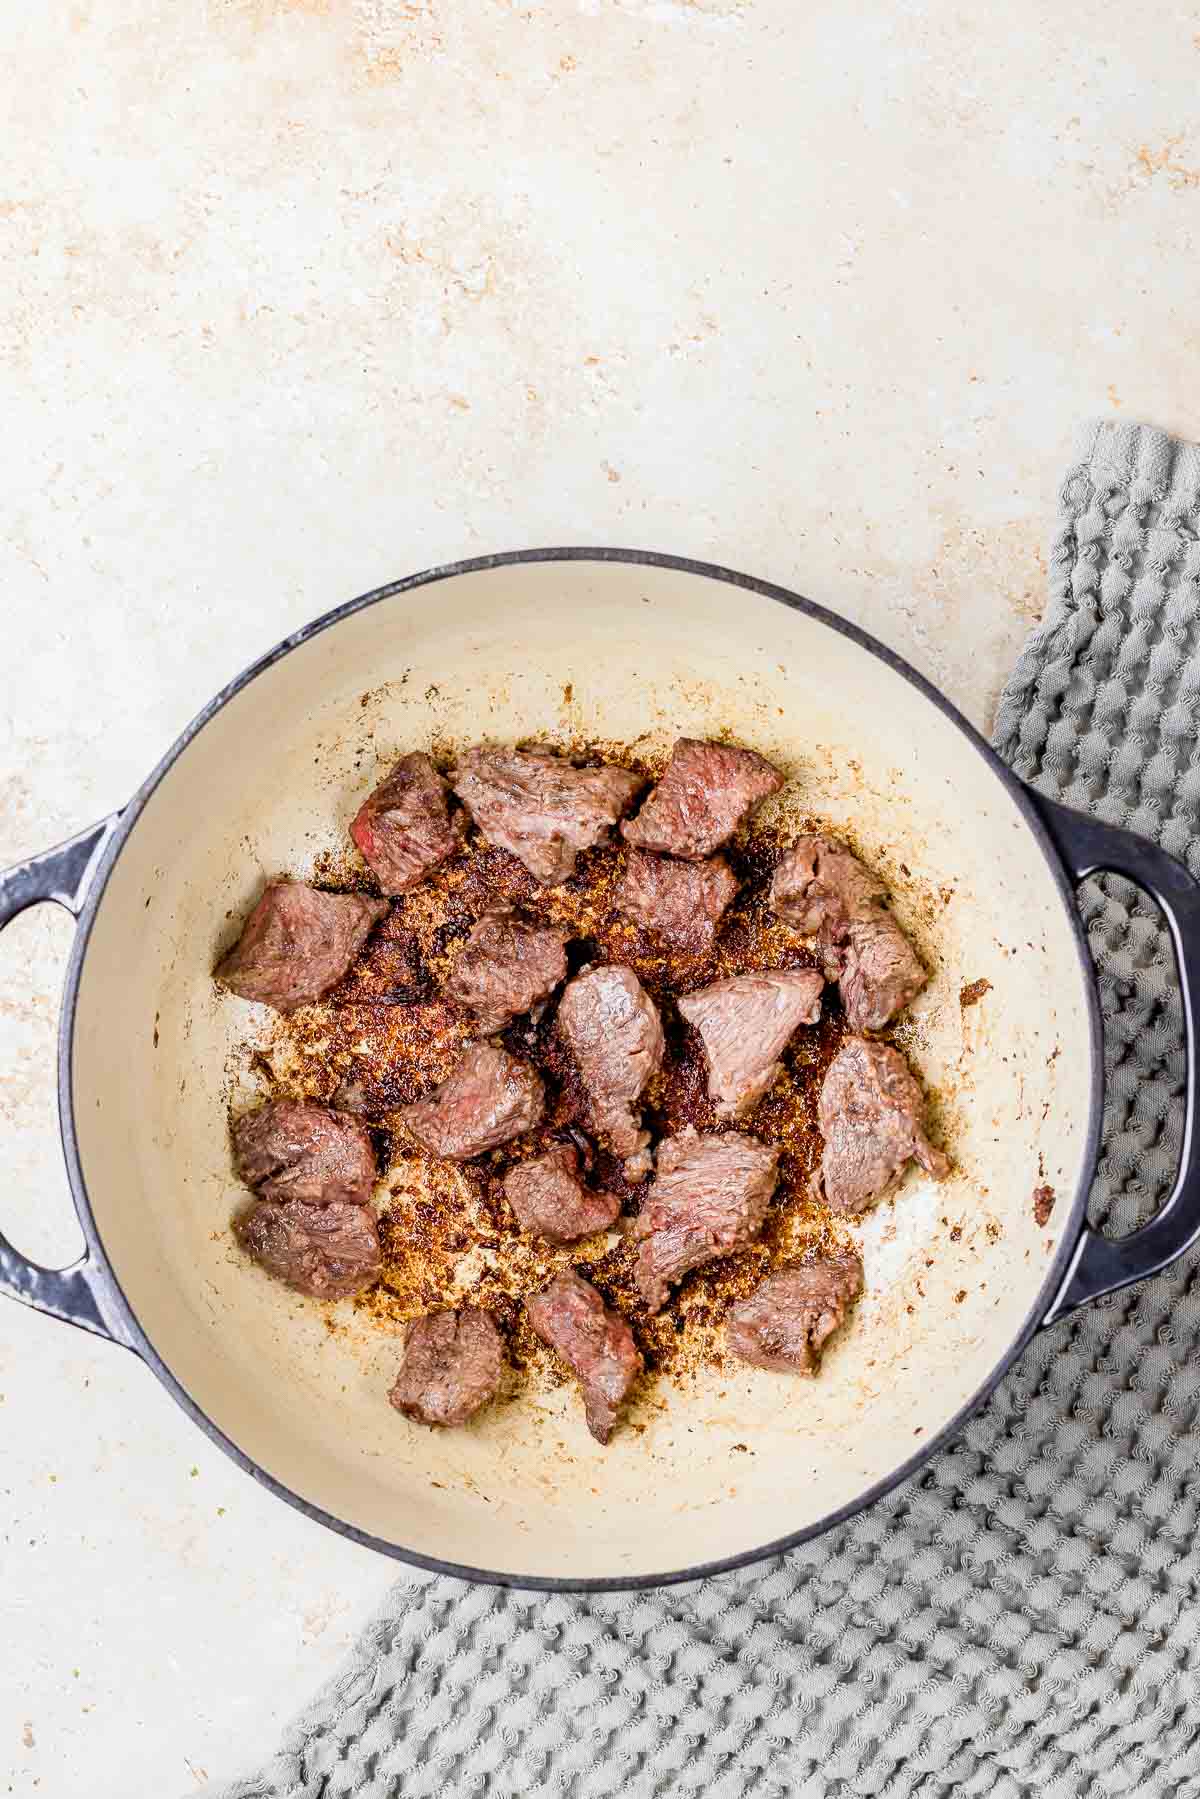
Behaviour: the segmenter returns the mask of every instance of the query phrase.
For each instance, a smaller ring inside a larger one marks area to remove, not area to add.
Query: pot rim
[[[1028,789],[949,700],[902,657],[861,628],[823,606],[778,585],[712,563],[655,551],[615,547],[562,546],[496,553],[439,565],[368,591],[294,630],[225,685],[188,724],[126,805],[107,844],[81,910],[66,974],[58,1037],[58,1107],[61,1139],[74,1201],[92,1259],[109,1284],[132,1346],[191,1420],[249,1476],[304,1515],[356,1543],[424,1571],[483,1585],[550,1592],[595,1592],[645,1589],[707,1579],[777,1556],[840,1525],[900,1485],[960,1434],[964,1422],[978,1411],[1040,1327],[1065,1278],[1084,1224],[1087,1197],[1097,1159],[1103,1110],[1103,1047],[1096,980],[1075,901],[1075,885],[1051,840]],[[752,592],[806,615],[859,646],[902,677],[954,725],[1007,789],[1037,842],[1067,914],[1083,976],[1089,1014],[1090,1098],[1083,1173],[1071,1202],[1068,1223],[1023,1322],[984,1381],[939,1431],[886,1476],[811,1524],[766,1543],[690,1567],[653,1574],[571,1577],[516,1574],[467,1566],[412,1550],[350,1524],[301,1496],[266,1471],[219,1428],[163,1361],[144,1331],[108,1257],[88,1197],[75,1128],[72,1050],[80,980],[91,932],[113,868],[148,801],[183,751],[237,693],[300,645],[369,606],[462,575],[525,564],[589,561],[670,569]]]

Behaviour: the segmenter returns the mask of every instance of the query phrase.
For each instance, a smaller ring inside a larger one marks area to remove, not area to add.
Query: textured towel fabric
[[[955,1446],[905,1487],[822,1539],[769,1564],[695,1586],[633,1595],[549,1596],[493,1591],[420,1575],[399,1580],[347,1664],[299,1719],[264,1772],[226,1787],[223,1799],[419,1799],[425,1795],[831,1799],[1138,1795],[1140,1799],[1200,1797],[1200,1344],[1199,1258],[1192,1253],[1165,1275],[1044,1330]],[[1001,702],[995,739],[1003,756],[1044,791],[1150,834],[1200,871],[1200,453],[1153,430],[1091,426],[1062,487],[1048,614],[1021,658]],[[1171,958],[1151,907],[1122,882],[1107,880],[1080,895],[1102,979],[1110,1102],[1093,1214],[1123,1231],[1156,1207],[1174,1168],[1181,1078],[1180,1018]]]

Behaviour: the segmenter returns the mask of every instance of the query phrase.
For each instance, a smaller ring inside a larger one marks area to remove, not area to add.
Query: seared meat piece
[[[242,1116],[230,1126],[236,1166],[240,1178],[267,1200],[295,1199],[317,1206],[336,1201],[369,1203],[378,1176],[371,1136],[363,1125],[349,1115],[315,1103],[287,1100],[270,1102]]]
[[[860,1037],[848,1037],[826,1073],[818,1105],[818,1121],[825,1140],[818,1188],[835,1211],[859,1213],[893,1186],[910,1158],[915,1157],[927,1172],[941,1179],[950,1169],[949,1159],[927,1140],[920,1122],[925,1105],[923,1092],[902,1055],[890,1046]]]
[[[615,1194],[587,1190],[578,1176],[578,1153],[572,1145],[559,1145],[540,1156],[516,1165],[504,1179],[504,1192],[522,1230],[556,1244],[570,1243],[610,1227],[620,1212],[621,1202]]]
[[[335,1299],[358,1294],[373,1284],[382,1269],[377,1223],[374,1213],[361,1203],[339,1200],[317,1206],[295,1198],[279,1202],[265,1199],[257,1201],[233,1226],[240,1245],[270,1273],[302,1293],[321,1299]]]
[[[641,1239],[634,1280],[652,1313],[661,1309],[670,1288],[688,1271],[747,1245],[759,1235],[776,1182],[779,1149],[739,1133],[698,1135],[690,1129],[658,1145],[656,1180],[634,1226],[634,1236]]]
[[[389,911],[388,902],[357,895],[329,894],[299,882],[279,881],[270,884],[248,918],[237,946],[216,966],[215,978],[239,996],[264,1003],[285,1014],[318,999],[340,980],[362,948],[373,926]]]
[[[641,777],[613,766],[579,768],[563,758],[544,751],[476,748],[467,750],[451,777],[452,786],[488,840],[517,856],[542,885],[556,885],[571,876],[579,851],[607,840],[615,823],[643,782]]]
[[[708,1094],[717,1104],[719,1116],[730,1117],[749,1110],[773,1083],[781,1067],[777,1057],[800,1024],[815,1024],[819,1021],[824,980],[820,973],[811,969],[746,974],[725,979],[678,1000],[680,1014],[700,1032],[709,1064]]]
[[[876,874],[864,867],[844,846],[822,837],[804,837],[780,863],[771,882],[770,903],[777,916],[801,931],[816,934],[828,977],[838,980],[847,1021],[855,1031],[882,1029],[925,986],[927,975],[900,928],[884,904],[887,892]]]
[[[643,1363],[628,1325],[618,1313],[608,1308],[594,1287],[574,1273],[568,1271],[554,1279],[547,1288],[527,1301],[526,1312],[536,1333],[568,1363],[580,1383],[584,1398],[586,1422],[591,1433],[602,1445],[609,1441],[618,1412]]]
[[[595,1129],[606,1135],[616,1156],[633,1157],[648,1143],[648,1135],[640,1130],[640,1111],[636,1105],[651,1075],[660,1067],[665,1043],[658,1011],[631,969],[620,966],[603,966],[580,973],[567,985],[556,1016],[559,1031],[572,1051],[588,1092]]]
[[[403,1357],[399,1373],[388,1395],[392,1405],[406,1416],[430,1426],[460,1426],[493,1398],[499,1387],[503,1363],[503,1342],[489,1314],[466,1304],[458,1310],[444,1310],[412,1320],[407,1327]]]
[[[910,1003],[927,983],[928,975],[891,913],[881,910],[873,918],[853,920],[848,927],[842,969],[838,984],[847,1021],[855,1031],[882,1029]]]
[[[529,1010],[548,996],[567,975],[564,947],[570,933],[525,922],[508,909],[498,908],[476,921],[444,987],[447,996],[475,1011],[484,1034],[499,1031],[514,1017]]]
[[[797,930],[809,934],[820,934],[833,945],[843,941],[845,929],[852,919],[868,915],[886,900],[886,890],[881,880],[840,843],[818,836],[802,837],[775,869],[770,890],[770,905],[775,914]]]
[[[753,1294],[731,1306],[726,1324],[729,1349],[742,1360],[776,1372],[813,1376],[819,1368],[821,1347],[840,1325],[862,1291],[863,1273],[860,1257],[850,1249],[834,1252],[806,1265],[784,1269],[770,1276]]]
[[[501,1145],[533,1127],[541,1117],[544,1104],[544,1086],[533,1068],[509,1055],[501,1046],[490,1043],[469,1044],[451,1075],[425,1098],[402,1109],[396,1116],[420,1146],[436,1156],[463,1162]]]
[[[722,856],[702,863],[683,862],[631,849],[616,895],[618,913],[654,930],[663,940],[698,955],[711,948],[722,915],[737,893],[738,882]]]
[[[448,787],[425,752],[414,752],[401,758],[385,779],[367,798],[349,827],[351,837],[379,881],[382,892],[399,895],[415,885],[456,850],[460,840],[451,823],[447,800]]]
[[[690,860],[703,860],[724,844],[754,808],[784,785],[783,776],[758,753],[708,741],[682,738],[676,742],[667,770],[636,817],[623,823],[622,832],[628,842],[641,849],[666,853]]]

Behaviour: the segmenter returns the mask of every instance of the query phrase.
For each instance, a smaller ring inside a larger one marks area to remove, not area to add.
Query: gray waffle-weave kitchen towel
[[[770,1564],[696,1586],[631,1595],[551,1596],[487,1590],[417,1574],[400,1579],[342,1670],[297,1721],[265,1771],[224,1789],[223,1799],[417,1799],[429,1795],[830,1799],[1138,1795],[1143,1799],[1200,1796],[1200,1290],[1194,1253],[1166,1274],[1043,1331],[957,1445],[899,1491],[823,1539]],[[1061,490],[1047,616],[1024,652],[1000,703],[995,742],[1013,767],[1044,790],[1150,834],[1200,872],[1200,452],[1154,430],[1106,423],[1089,427]],[[1102,974],[1110,1106],[1093,1212],[1122,1231],[1151,1213],[1168,1186],[1175,1157],[1183,1053],[1171,958],[1152,909],[1122,882],[1105,881],[1080,896]]]

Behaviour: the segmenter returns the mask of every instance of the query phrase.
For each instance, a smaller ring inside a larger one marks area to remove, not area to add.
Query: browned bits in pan
[[[632,1277],[637,1247],[624,1233],[648,1190],[591,1131],[588,1100],[569,1052],[554,1028],[555,999],[537,1016],[518,1018],[496,1040],[536,1068],[545,1086],[545,1113],[535,1128],[514,1143],[457,1167],[441,1163],[395,1134],[380,1230],[384,1278],[355,1304],[392,1330],[418,1314],[469,1303],[488,1311],[505,1337],[509,1361],[518,1372],[535,1365],[547,1381],[566,1378],[528,1324],[522,1300],[565,1269],[578,1269],[630,1323],[648,1368],[677,1378],[723,1357],[727,1304],[750,1293],[774,1266],[849,1242],[845,1228],[808,1190],[821,1150],[816,1106],[823,1078],[846,1032],[835,990],[828,988],[819,1024],[801,1027],[783,1054],[781,1074],[737,1126],[781,1149],[778,1186],[761,1237],[748,1248],[686,1275],[657,1316],[649,1316]],[[769,909],[766,890],[786,845],[769,829],[752,825],[746,837],[723,852],[740,885],[711,946],[697,956],[618,914],[617,893],[628,851],[617,843],[583,851],[569,880],[542,888],[516,858],[470,834],[463,848],[411,891],[398,895],[356,965],[320,1005],[279,1020],[256,1065],[263,1089],[352,1104],[384,1149],[394,1114],[444,1081],[479,1028],[472,1012],[442,997],[451,969],[477,917],[500,902],[568,932],[568,974],[593,961],[629,966],[660,1010],[666,1041],[663,1063],[644,1094],[644,1118],[655,1139],[692,1126],[700,1132],[725,1129],[708,1097],[708,1068],[701,1041],[676,1010],[676,997],[745,971],[815,968],[818,958]],[[612,1231],[559,1248],[520,1232],[504,1195],[504,1175],[518,1161],[567,1142],[575,1146],[588,1187],[618,1196],[623,1214]],[[321,863],[315,883],[330,890],[374,892],[371,878],[350,849]],[[653,777],[658,770],[607,744],[597,753]]]

